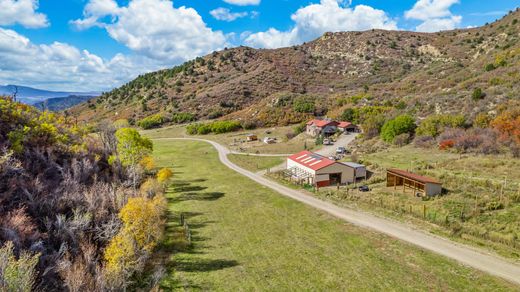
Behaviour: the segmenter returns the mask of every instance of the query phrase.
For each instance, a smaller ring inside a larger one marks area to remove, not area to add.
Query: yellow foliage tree
[[[150,156],[145,156],[140,162],[141,166],[147,171],[150,171],[154,169],[155,167],[155,163],[152,157]]]
[[[136,265],[137,255],[136,244],[132,237],[123,230],[112,238],[109,244],[105,250],[104,256],[106,263],[106,269],[110,277],[119,277],[119,275],[126,274]]]
[[[162,169],[158,171],[157,175],[157,179],[160,183],[164,183],[168,181],[173,175],[173,172],[168,168],[162,168]]]
[[[123,223],[123,230],[133,238],[139,248],[149,252],[156,246],[162,236],[164,222],[163,217],[166,207],[165,197],[157,195],[153,199],[149,199],[141,197],[133,198],[129,199],[127,204],[120,211],[119,216]]]

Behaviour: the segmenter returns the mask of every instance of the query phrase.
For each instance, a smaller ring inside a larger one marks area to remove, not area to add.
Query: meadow
[[[229,291],[272,290],[281,291],[340,290],[357,291],[361,290],[420,291],[512,291],[519,288],[506,282],[461,265],[453,261],[380,234],[359,228],[280,195],[228,169],[219,162],[216,151],[205,143],[180,141],[155,141],[154,155],[158,166],[173,168],[174,179],[167,195],[169,206],[169,219],[166,237],[160,251],[167,257],[167,274],[161,283],[165,290],[200,290]],[[180,221],[181,213],[188,224],[191,235],[191,245],[187,244]]]

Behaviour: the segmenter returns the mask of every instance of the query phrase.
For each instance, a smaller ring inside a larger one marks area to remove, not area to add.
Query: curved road
[[[513,263],[505,259],[490,254],[472,247],[457,243],[410,227],[401,223],[369,214],[364,212],[343,208],[321,200],[297,190],[291,189],[268,179],[260,175],[241,168],[229,161],[227,155],[231,152],[225,147],[213,141],[193,138],[163,138],[155,140],[184,140],[201,141],[211,144],[218,152],[220,161],[229,168],[283,195],[308,205],[326,212],[336,217],[358,226],[371,229],[390,236],[410,243],[425,249],[455,260],[461,263],[474,268],[505,279],[520,286],[520,266]]]

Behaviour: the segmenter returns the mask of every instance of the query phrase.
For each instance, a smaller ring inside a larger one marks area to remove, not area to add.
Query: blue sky
[[[412,30],[428,32],[481,25],[493,21],[519,6],[518,0],[483,1],[479,0],[238,0],[179,0],[173,1],[159,0],[0,0],[0,84],[14,83],[48,89],[71,90],[108,90],[130,80],[139,74],[176,65],[194,57],[227,47],[246,45],[259,48],[273,48],[293,45],[312,40],[327,31],[365,30],[372,28]]]

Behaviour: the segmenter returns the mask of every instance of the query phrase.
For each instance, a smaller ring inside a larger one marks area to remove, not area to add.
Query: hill
[[[25,86],[13,85],[7,85],[5,86],[0,86],[0,96],[11,96],[16,93],[17,99],[22,102],[29,104],[33,104],[47,100],[47,99],[63,97],[74,95],[75,96],[99,96],[100,94],[96,92],[64,92],[43,90]]]
[[[146,74],[73,110],[83,120],[126,118],[136,120],[161,112],[167,117],[177,113],[192,113],[199,119],[211,119],[221,117],[252,121],[260,125],[282,125],[299,122],[313,115],[338,116],[345,108],[372,105],[395,107],[412,111],[420,118],[433,113],[462,112],[471,117],[480,112],[493,111],[497,105],[509,99],[519,98],[520,58],[520,12],[516,10],[495,23],[476,28],[430,33],[373,30],[362,32],[327,33],[314,41],[298,46],[271,50],[240,47],[225,50],[192,60],[174,68]]]
[[[90,100],[96,96],[84,96],[70,95],[66,97],[62,97],[50,98],[45,100],[34,104],[35,107],[41,110],[60,111],[65,110],[81,103]]]

